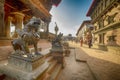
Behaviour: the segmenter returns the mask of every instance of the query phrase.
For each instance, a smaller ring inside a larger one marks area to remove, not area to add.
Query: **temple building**
[[[54,38],[54,34],[49,33],[49,23],[51,22],[51,18],[52,16],[49,12],[54,4],[57,7],[61,0],[0,0],[0,52],[1,50],[0,56],[0,60],[1,62],[5,60],[5,62],[1,63],[0,64],[0,80],[49,80],[55,80],[58,76],[59,72],[62,70],[63,66],[63,57],[61,53],[61,56],[58,55],[60,58],[53,60],[54,58],[50,53],[51,44],[48,40],[50,36],[51,37],[52,35],[52,39]],[[24,52],[22,53],[26,53],[15,57],[20,57],[16,59],[18,60],[10,60],[12,58],[11,55],[15,53],[11,53],[13,52],[19,51],[19,52],[23,51],[21,50],[25,51],[26,48],[28,52]],[[19,46],[19,50],[18,48],[17,51],[13,45],[14,40],[18,40],[15,43],[17,42]],[[23,39],[26,35],[30,37],[28,38],[27,36],[26,39],[29,41],[26,41]],[[9,69],[8,71],[6,67],[10,67],[15,70],[10,71],[12,70]],[[16,29],[20,29],[20,33],[18,35]],[[14,66],[8,62],[10,61],[14,64],[14,61],[16,62]],[[31,58],[26,54],[33,55],[34,55],[34,59],[31,55]],[[23,64],[26,64],[24,68],[26,67],[26,69],[23,69]],[[7,65],[5,67],[4,64],[9,64],[12,66]],[[21,36],[20,34],[25,33],[25,36],[24,35]],[[29,71],[25,71],[29,69],[27,68],[32,69]],[[1,70],[6,70],[5,73]],[[25,47],[23,49],[23,46],[27,46]],[[25,61],[25,63],[23,62],[21,62],[21,61]],[[38,28],[40,25],[40,29]],[[40,31],[40,35],[39,37],[39,33]],[[6,68],[6,69],[2,69],[2,68]],[[19,62],[19,60],[20,61],[20,65]],[[45,38],[43,39],[40,38]],[[37,54],[34,53],[39,53]],[[23,74],[25,73],[26,75]],[[29,24],[29,28],[28,26]],[[34,41],[33,39],[34,37]],[[30,62],[30,66],[29,64]],[[10,73],[10,77],[9,75]]]
[[[87,20],[83,21],[83,22],[79,28],[76,34],[78,40],[83,39],[83,42],[87,44],[87,40],[89,39],[87,39],[89,34],[92,38],[92,33],[91,32],[93,28],[93,25],[91,24],[91,20]]]
[[[24,23],[25,25],[27,21],[34,16],[35,17],[40,18],[42,22],[42,28],[40,29],[44,29],[40,32],[47,38],[47,37],[49,33],[49,24],[51,20],[51,14],[49,13],[50,9],[51,11],[52,5],[56,5],[57,6],[60,2],[62,0],[48,0],[50,1],[44,0],[0,0],[0,41],[2,45],[4,39],[4,41],[17,37],[16,33],[16,29],[20,29],[24,27]]]
[[[93,0],[93,1],[88,11],[87,16],[90,16],[92,20],[92,24],[94,25],[94,31],[93,29],[94,37],[94,45],[100,49],[103,50],[107,50],[109,51],[114,50],[111,52],[116,53],[120,53],[120,46],[119,48],[120,44],[120,0]]]

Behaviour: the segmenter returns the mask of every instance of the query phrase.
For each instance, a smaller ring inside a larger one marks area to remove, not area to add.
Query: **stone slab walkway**
[[[91,73],[91,72],[88,67],[86,63],[82,62],[76,62],[75,57],[74,49],[72,49],[69,57],[65,57],[65,67],[61,72],[59,75],[58,79],[56,80],[95,80],[92,74]]]
[[[89,56],[86,54],[85,53],[81,48],[75,48],[75,57],[76,61],[85,62],[87,62],[87,59],[91,56]]]
[[[108,52],[99,50],[93,47],[91,48],[87,48],[89,47],[85,45],[82,47],[81,48],[79,44],[71,43],[71,47],[72,46],[76,47],[76,57],[77,55],[76,59],[79,61],[83,60],[87,61],[87,63],[92,71],[97,80],[120,80],[120,56],[115,54],[109,53]]]

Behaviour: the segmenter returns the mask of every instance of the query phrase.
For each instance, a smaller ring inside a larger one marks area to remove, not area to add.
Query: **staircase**
[[[62,64],[57,63],[57,60],[54,60],[52,56],[49,54],[48,53],[45,57],[46,61],[48,61],[49,65],[48,69],[40,76],[36,79],[39,80],[57,80],[57,78],[62,68]]]

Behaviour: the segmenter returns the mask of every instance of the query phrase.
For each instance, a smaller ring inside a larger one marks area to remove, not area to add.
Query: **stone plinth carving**
[[[25,71],[30,72],[34,70],[39,67],[39,66],[45,62],[44,57],[42,55],[38,55],[30,58],[31,57],[27,57],[27,55],[22,55],[18,53],[22,53],[20,52],[16,52],[16,54],[11,54],[9,59],[8,60],[8,65],[11,66],[18,68],[21,70]]]

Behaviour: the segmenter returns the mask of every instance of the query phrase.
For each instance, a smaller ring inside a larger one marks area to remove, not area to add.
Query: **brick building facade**
[[[120,51],[120,46],[119,48],[120,44],[120,1],[118,0],[93,0],[93,1],[91,5],[91,6],[88,11],[87,16],[90,16],[92,20],[92,24],[94,25],[94,32],[93,30],[94,36],[94,45],[97,45],[95,46],[102,50],[107,50],[109,51],[114,50],[111,52],[117,53],[117,55]]]
[[[76,34],[78,40],[80,41],[80,39],[83,39],[83,42],[87,44],[88,39],[88,35],[90,35],[92,39],[91,27],[92,29],[93,25],[91,24],[91,20],[86,20],[84,21],[83,21],[78,30]]]

